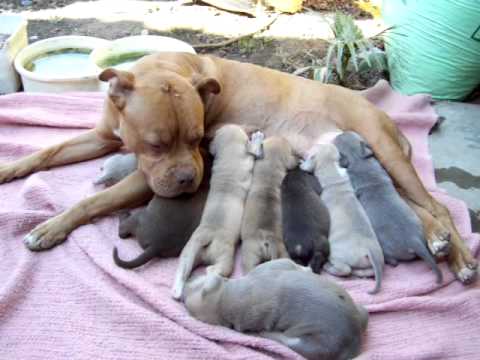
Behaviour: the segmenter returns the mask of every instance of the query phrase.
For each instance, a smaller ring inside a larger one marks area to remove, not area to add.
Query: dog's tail
[[[128,261],[123,260],[119,257],[117,248],[115,247],[114,246],[113,255],[113,259],[117,266],[128,269],[132,269],[140,266],[143,265],[152,259],[156,256],[154,249],[151,247],[147,247],[144,252],[135,258],[135,259]]]
[[[438,266],[434,258],[429,251],[423,239],[417,239],[417,241],[414,240],[412,246],[415,253],[419,257],[423,260],[429,265],[436,275],[436,280],[437,284],[441,284],[443,281],[443,276],[441,271]]]
[[[368,256],[373,268],[375,276],[375,288],[367,293],[371,294],[376,294],[380,290],[381,282],[383,276],[384,258],[383,251],[379,245],[374,248],[370,247],[368,249]]]

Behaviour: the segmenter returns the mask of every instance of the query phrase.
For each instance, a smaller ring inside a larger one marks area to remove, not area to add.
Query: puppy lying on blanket
[[[330,257],[323,269],[335,276],[347,276],[351,274],[362,277],[375,275],[376,283],[375,288],[369,293],[375,293],[379,291],[383,271],[384,259],[383,253],[373,229],[364,210],[356,198],[346,171],[339,166],[339,153],[333,144],[321,144],[316,147],[316,152],[301,164],[301,169],[306,171],[313,172],[322,185],[323,190],[321,197],[329,211],[331,220],[329,237],[330,251]]]
[[[280,191],[281,183],[288,169],[291,169],[297,165],[299,159],[294,155],[292,147],[284,137],[270,137],[263,142],[263,157],[255,162],[253,173],[253,178],[246,201],[241,230],[241,245],[242,263],[244,272],[248,272],[260,263],[274,259],[288,256],[282,237],[281,210],[281,195]]]
[[[156,257],[169,257],[178,256],[186,243],[200,222],[209,189],[211,161],[208,155],[204,157],[204,177],[197,192],[190,194],[183,194],[174,198],[166,198],[154,196],[147,207],[127,217],[120,220],[119,231],[119,236],[123,238],[133,235],[145,251],[133,260],[125,261],[119,258],[117,248],[114,249],[113,256],[115,262],[118,266],[131,269],[142,265]]]
[[[296,262],[302,265],[309,265],[315,273],[319,273],[327,260],[330,252],[328,240],[330,224],[330,216],[327,208],[321,199],[322,188],[315,176],[297,168],[288,172],[283,181],[281,187],[282,218],[283,237],[288,252],[291,258]]]
[[[233,270],[235,248],[240,238],[241,223],[247,194],[251,184],[254,161],[254,154],[259,154],[262,138],[255,138],[250,142],[247,135],[238,125],[227,125],[217,130],[213,140],[210,145],[210,151],[214,158],[209,192],[200,224],[192,235],[181,253],[172,291],[173,297],[177,299],[181,297],[185,282],[189,277],[194,267],[200,264],[213,264],[206,269],[215,272],[223,276],[229,276]]]
[[[382,248],[386,263],[395,266],[398,261],[412,260],[418,256],[428,263],[436,274],[438,283],[442,282],[442,275],[433,257],[428,251],[421,222],[414,212],[399,195],[387,173],[376,159],[367,143],[357,134],[353,132],[345,132],[337,137],[334,141],[341,155],[341,166],[346,168],[357,196],[369,217]]]
[[[282,343],[308,359],[327,359],[331,360],[350,359],[359,354],[362,334],[366,328],[368,320],[368,312],[361,306],[355,304],[347,292],[334,283],[323,279],[288,259],[278,259],[261,264],[241,279],[227,279],[212,273],[195,277],[187,282],[184,292],[185,305],[190,314],[200,320],[211,324],[229,327],[241,332],[253,333]]]

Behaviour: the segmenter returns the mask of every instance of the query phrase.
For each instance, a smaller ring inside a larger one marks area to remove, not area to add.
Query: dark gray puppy
[[[442,274],[427,248],[422,225],[416,214],[400,196],[394,186],[390,177],[374,156],[372,150],[361,136],[353,132],[345,132],[337,137],[334,142],[340,153],[340,165],[346,168],[350,178],[357,197],[368,215],[384,253],[385,262],[393,266],[397,265],[398,261],[405,261],[412,260],[418,256],[428,263],[437,276],[437,283],[442,283]]]
[[[127,261],[120,259],[117,248],[113,249],[113,259],[119,267],[131,269],[143,265],[155,257],[171,257],[178,256],[194,231],[199,225],[208,193],[211,168],[211,160],[205,158],[205,171],[203,180],[197,192],[190,194],[183,194],[174,198],[165,198],[154,196],[146,207],[126,217],[120,217],[119,235],[122,239],[131,236],[135,236],[144,252],[134,259]]]
[[[342,287],[315,274],[308,268],[301,267],[289,259],[276,259],[259,265],[246,275],[238,279],[230,279],[222,277],[213,272],[209,272],[205,275],[193,276],[186,283],[183,300],[189,313],[200,321],[232,328],[237,331],[261,336],[281,343],[308,359],[341,360],[351,359],[359,354],[363,333],[366,329],[368,321],[368,312],[363,306],[354,303],[351,297]]]
[[[330,216],[327,208],[321,199],[320,195],[322,190],[320,184],[314,175],[306,172],[297,167],[286,174],[281,186],[282,217],[283,237],[288,252],[292,260],[302,265],[309,265],[315,273],[320,273],[324,264],[328,259],[330,251],[328,239],[330,227]]]

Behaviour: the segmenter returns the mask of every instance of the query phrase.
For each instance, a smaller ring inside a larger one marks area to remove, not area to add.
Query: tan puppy
[[[95,158],[120,149],[123,145],[137,156],[140,169],[112,187],[80,202],[72,208],[37,226],[25,237],[25,245],[32,250],[48,249],[64,241],[74,229],[96,217],[108,214],[116,210],[144,203],[152,196],[152,190],[159,196],[172,197],[185,192],[194,192],[200,183],[204,171],[198,145],[204,136],[211,138],[216,129],[226,124],[239,124],[246,130],[260,130],[268,136],[277,135],[286,137],[297,153],[303,154],[329,131],[354,131],[361,135],[371,147],[375,155],[401,190],[422,221],[430,249],[445,249],[450,241],[449,265],[458,278],[465,283],[473,282],[476,274],[477,261],[466,246],[455,227],[447,209],[427,192],[410,162],[410,146],[391,119],[358,93],[342,87],[324,84],[254,65],[207,56],[162,52],[142,58],[129,72],[107,69],[100,75],[100,79],[111,83],[103,114],[95,129],[60,144],[52,146],[8,164],[0,164],[0,183],[53,167]]]
[[[289,257],[282,236],[281,209],[281,197],[280,188],[287,171],[294,168],[298,164],[298,159],[295,155],[292,148],[286,139],[281,137],[270,137],[263,142],[263,157],[255,162],[252,183],[247,197],[241,230],[241,248],[243,271],[248,272],[259,264],[273,259]]]
[[[214,158],[209,192],[200,223],[185,246],[181,253],[172,293],[173,297],[177,299],[181,297],[185,282],[189,277],[195,266],[202,264],[210,264],[206,271],[212,271],[223,276],[229,276],[233,270],[235,248],[240,238],[240,230],[246,196],[251,183],[254,163],[254,156],[249,151],[257,154],[260,144],[254,139],[250,143],[247,134],[239,127],[235,125],[226,125],[218,130],[210,146],[210,151]]]

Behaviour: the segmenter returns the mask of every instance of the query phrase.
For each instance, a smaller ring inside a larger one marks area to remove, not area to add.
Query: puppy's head
[[[116,118],[119,125],[118,133],[127,148],[136,154],[140,169],[144,172],[150,187],[158,195],[164,197],[173,197],[183,193],[195,192],[201,181],[203,174],[203,161],[198,147],[204,135],[204,103],[211,95],[220,93],[220,86],[217,80],[210,78],[192,77],[181,75],[181,71],[172,71],[164,68],[153,58],[147,57],[132,68],[132,72],[121,71],[113,69],[106,69],[99,76],[100,80],[110,83],[106,108],[109,116]]]
[[[183,293],[183,299],[188,312],[194,317],[201,321],[212,324],[219,324],[220,322],[218,306],[221,294],[223,290],[223,286],[227,280],[213,272],[211,272],[204,275],[196,275],[192,276],[185,286]]]
[[[348,131],[341,134],[335,138],[334,143],[338,150],[340,154],[340,166],[347,167],[356,161],[361,160],[367,159],[373,156],[373,151],[363,138],[358,134],[352,131]]]
[[[288,141],[284,138],[275,136],[267,138],[264,142],[264,156],[268,161],[272,161],[277,160],[281,163],[281,166],[288,170],[295,168],[298,164],[299,159],[294,152],[292,147]]]
[[[217,130],[213,139],[210,144],[209,150],[212,155],[216,156],[225,151],[229,151],[229,149],[233,147],[237,147],[244,150],[246,154],[246,145],[248,140],[248,136],[244,130],[240,126],[229,124],[231,125],[226,125]]]
[[[310,172],[314,172],[317,170],[322,171],[320,170],[329,164],[338,162],[340,158],[339,153],[336,148],[333,144],[319,144],[315,146],[315,151],[301,163],[300,168],[305,171]]]

